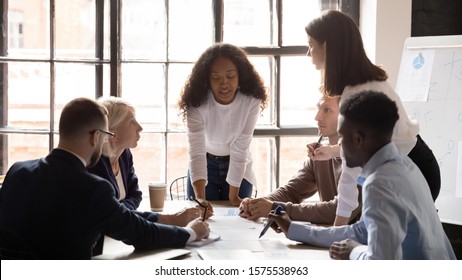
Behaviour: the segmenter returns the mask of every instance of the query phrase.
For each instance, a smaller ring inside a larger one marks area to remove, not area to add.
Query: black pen
[[[324,136],[322,135],[321,134],[315,146],[315,149],[319,147]]]
[[[195,197],[191,196],[190,199],[194,200],[200,207],[205,208],[203,215],[203,220],[201,221],[205,221],[206,217],[206,214],[208,209],[208,205],[205,206],[200,203]]]
[[[207,207],[201,204],[195,197],[191,196],[190,199],[194,200],[199,206],[203,208],[207,208]]]
[[[208,211],[208,206],[205,206],[205,209],[203,215],[203,220],[201,221],[205,221],[206,217],[207,209]]]
[[[273,224],[274,220],[270,220],[263,229],[260,234],[259,237],[260,238],[264,235],[271,226]],[[279,204],[275,210],[275,214],[280,215],[283,208]]]

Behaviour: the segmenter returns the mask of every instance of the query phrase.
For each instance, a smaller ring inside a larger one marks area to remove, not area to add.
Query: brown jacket
[[[293,178],[284,186],[278,188],[270,194],[264,197],[275,202],[273,204],[273,210],[278,205],[282,205],[286,211],[293,220],[298,220],[307,221],[318,224],[333,224],[336,215],[337,201],[337,188],[338,182],[341,172],[341,158],[334,158],[334,159],[323,161],[313,161],[309,159],[304,162],[303,166]],[[320,201],[315,203],[302,202],[306,199],[314,195],[318,191]],[[350,221],[354,221],[358,218],[361,207],[361,196],[359,196],[360,205],[352,214]]]

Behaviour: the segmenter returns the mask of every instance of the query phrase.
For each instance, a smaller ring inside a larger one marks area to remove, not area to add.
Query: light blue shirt
[[[329,248],[334,241],[339,241],[349,238],[366,245],[356,247],[350,254],[350,259],[455,259],[455,255],[437,214],[427,183],[421,172],[408,156],[400,155],[394,143],[390,143],[383,147],[371,158],[363,168],[360,177],[364,178],[362,193],[362,213],[361,220],[352,225],[326,228],[291,223],[288,233],[288,238],[296,241]]]

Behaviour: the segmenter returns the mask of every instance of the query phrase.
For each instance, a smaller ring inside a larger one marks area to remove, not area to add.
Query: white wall
[[[389,82],[395,88],[398,75],[403,48],[406,38],[410,37],[411,32],[412,0],[360,0],[360,27],[366,52],[373,63],[380,65],[386,70],[389,76]]]

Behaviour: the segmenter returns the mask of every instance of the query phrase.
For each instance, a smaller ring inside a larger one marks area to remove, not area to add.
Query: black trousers
[[[437,161],[432,151],[419,135],[417,135],[417,141],[414,147],[408,155],[414,162],[419,168],[423,174],[430,188],[431,194],[434,201],[435,201],[439,194],[441,186],[441,178],[439,166]]]

